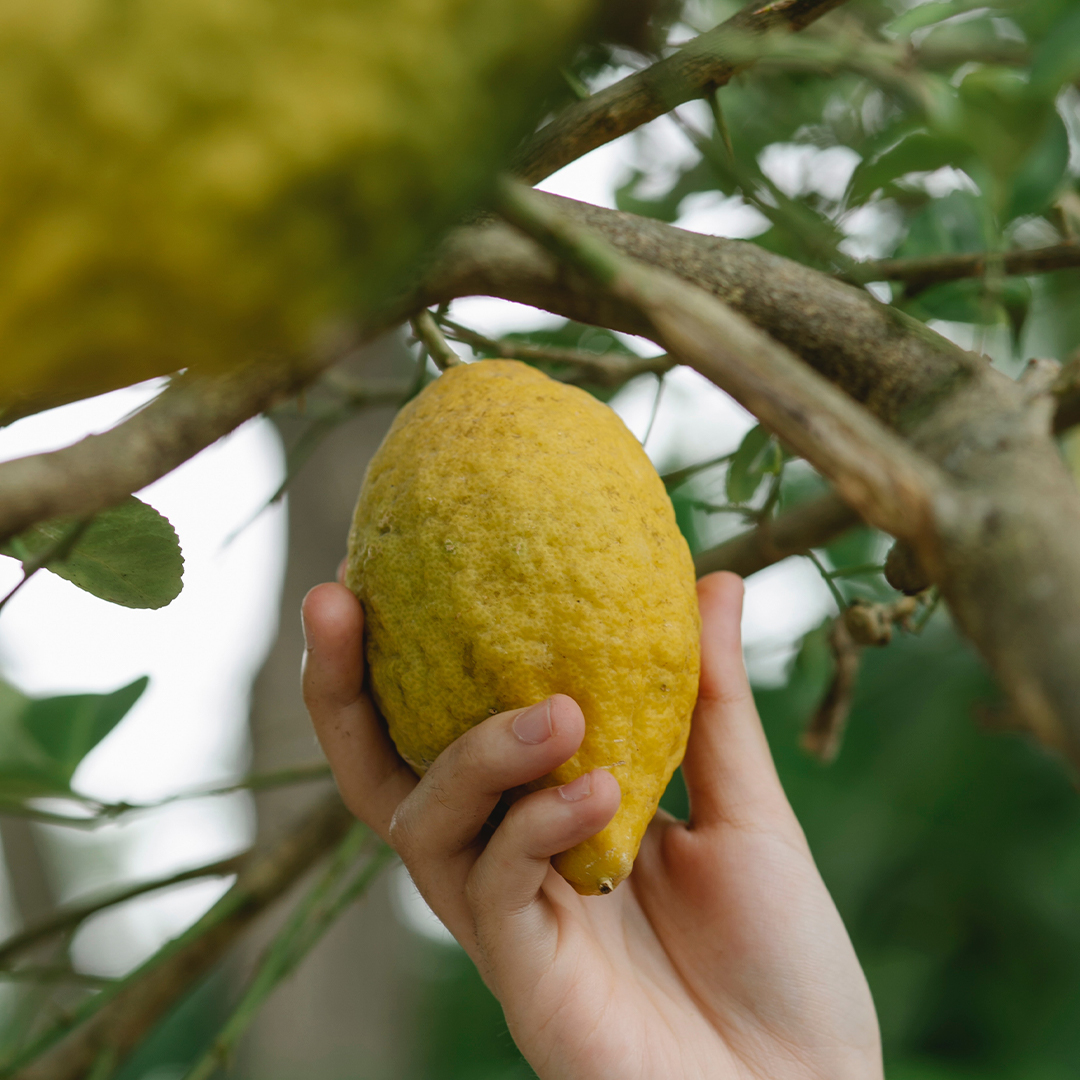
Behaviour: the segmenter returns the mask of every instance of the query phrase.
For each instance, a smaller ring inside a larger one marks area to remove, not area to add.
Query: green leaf
[[[954,253],[981,252],[992,246],[992,239],[987,233],[988,215],[981,195],[968,191],[953,191],[944,197],[931,201],[911,219],[907,235],[896,253],[897,257],[914,257]]]
[[[1050,29],[1037,48],[1031,64],[1031,86],[1046,96],[1055,96],[1061,86],[1074,80],[1080,73],[1080,10],[1073,9],[1065,13]]]
[[[70,695],[37,699],[29,697],[0,680],[0,805],[18,803],[33,797],[70,794],[70,781],[81,761],[125,716],[146,688],[149,679],[145,676],[111,693]]]
[[[941,21],[975,8],[985,6],[985,0],[931,0],[907,11],[889,23],[885,28],[891,34],[897,36],[908,36],[914,31]]]
[[[81,694],[31,700],[22,715],[22,726],[52,760],[71,777],[82,760],[119,722],[130,710],[145,690],[149,679],[144,676],[109,694]]]
[[[1042,213],[1054,199],[1066,174],[1069,160],[1069,144],[1067,131],[1060,117],[1055,113],[1051,114],[1044,135],[1024,158],[1012,180],[1010,198],[1005,215],[1006,221],[1021,216]]]
[[[907,135],[880,154],[861,163],[853,173],[849,186],[849,199],[856,203],[864,201],[875,191],[908,173],[933,171],[947,165],[963,167],[962,163],[971,153],[966,142],[951,135],[937,134],[924,129]]]
[[[769,432],[758,424],[747,433],[731,461],[726,480],[726,494],[730,503],[746,503],[753,497],[765,476],[777,471],[779,463],[775,445]]]
[[[157,609],[170,603],[181,592],[184,560],[176,533],[169,521],[149,505],[131,495],[122,503],[95,516],[65,556],[48,562],[47,569],[97,597],[130,608]],[[74,521],[69,518],[59,518],[40,523],[0,548],[0,553],[18,558],[25,564],[46,555],[60,543]]]

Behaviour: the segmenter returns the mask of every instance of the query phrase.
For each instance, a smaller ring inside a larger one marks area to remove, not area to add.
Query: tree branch
[[[871,261],[854,264],[861,281],[899,281],[905,283],[905,295],[913,296],[933,285],[966,278],[982,277],[996,259],[1005,275],[1029,275],[1070,268],[1080,267],[1080,244],[1075,241],[1066,242],[1037,249],[1015,250],[996,255],[986,252]]]
[[[698,576],[722,570],[731,571],[745,578],[792,555],[804,554],[807,550],[825,545],[836,537],[861,523],[859,516],[835,494],[830,493],[805,502],[778,516],[713,548],[698,554],[694,561]]]
[[[247,420],[297,392],[332,361],[328,360],[301,367],[270,362],[254,364],[217,376],[179,376],[141,411],[103,434],[92,435],[71,446],[53,452],[24,457],[0,464],[0,541],[17,534],[34,523],[56,517],[93,515],[158,479]]]
[[[272,843],[258,848],[245,864],[235,884],[193,927],[165,946],[132,975],[105,989],[81,1008],[70,1021],[49,1032],[0,1074],[19,1080],[82,1080],[104,1051],[123,1058],[174,1003],[217,962],[254,919],[303,875],[319,858],[341,841],[354,820],[335,793],[323,800],[301,818],[287,834]]]
[[[231,875],[238,872],[249,853],[245,853],[171,875],[165,878],[142,883],[58,910],[47,918],[15,934],[0,944],[0,966],[6,966],[14,958],[40,942],[78,925],[97,912],[123,903],[146,893],[206,877]]]
[[[568,366],[571,371],[555,376],[561,381],[572,383],[588,382],[607,387],[617,387],[642,374],[664,375],[675,366],[675,362],[665,355],[644,358],[616,353],[598,354],[579,349],[539,346],[524,342],[505,339],[492,339],[445,319],[441,323],[450,333],[452,338],[480,351],[492,352],[501,358]]]
[[[512,166],[514,173],[534,185],[570,162],[686,102],[711,92],[754,62],[746,57],[744,43],[731,58],[727,46],[731,41],[744,42],[748,36],[786,30],[800,30],[845,1],[834,0],[754,0],[730,19],[683,46],[673,55],[563,110],[524,144]]]

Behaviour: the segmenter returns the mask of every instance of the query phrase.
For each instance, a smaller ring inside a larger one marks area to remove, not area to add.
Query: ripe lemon
[[[335,327],[368,317],[439,234],[476,203],[510,149],[536,119],[561,64],[593,21],[595,0],[212,0],[0,0],[0,267],[0,420],[182,368],[219,369],[261,358],[304,359]]]
[[[587,731],[578,753],[532,788],[562,784],[599,766],[610,770],[621,783],[622,803],[613,821],[594,837],[557,857],[554,865],[581,894],[608,893],[629,874],[647,823],[684,752],[698,683],[700,626],[692,561],[662,483],[638,442],[611,409],[577,388],[565,386],[516,361],[492,360],[451,368],[401,411],[367,471],[350,535],[347,583],[363,602],[367,621],[366,646],[374,694],[401,756],[421,775],[454,738],[492,714],[538,702],[555,693],[569,694],[583,709]]]

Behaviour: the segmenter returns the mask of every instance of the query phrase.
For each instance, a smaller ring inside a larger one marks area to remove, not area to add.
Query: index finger
[[[385,840],[397,805],[413,790],[418,780],[398,755],[381,724],[369,695],[363,689],[363,611],[357,598],[343,585],[326,583],[310,590],[301,607],[306,641],[302,680],[304,700],[346,806]]]

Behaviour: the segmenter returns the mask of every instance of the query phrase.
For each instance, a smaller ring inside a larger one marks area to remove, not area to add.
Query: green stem
[[[827,572],[830,578],[860,576],[866,574],[881,573],[884,569],[883,564],[873,563],[871,564],[863,564],[851,567],[844,567]]]
[[[230,1059],[237,1042],[249,1026],[264,1002],[278,985],[288,976],[344,910],[363,894],[382,868],[393,856],[392,849],[381,843],[350,884],[346,879],[371,837],[366,827],[358,824],[352,828],[340,845],[324,875],[295,908],[287,923],[267,948],[239,1003],[209,1049],[187,1074],[184,1080],[207,1080]]]
[[[668,490],[676,488],[692,477],[705,470],[731,461],[737,451],[732,451],[718,457],[673,471],[660,477]]]
[[[641,443],[643,449],[646,446],[655,424],[657,417],[663,393],[665,382],[664,376],[660,374],[657,378],[657,388],[649,421]]]
[[[805,552],[806,557],[814,564],[831,592],[841,614],[848,605],[846,600],[836,585],[830,572],[829,572],[811,548]]]
[[[28,559],[19,557],[23,564],[23,577],[0,601],[0,612],[8,603],[38,571],[46,567],[50,562],[63,560],[69,555],[71,550],[93,519],[92,516],[73,521],[55,542],[37,557]],[[15,548],[18,537],[12,541],[13,550],[26,550],[20,546]]]
[[[322,761],[263,774],[254,774],[235,783],[221,787],[181,792],[153,802],[134,804],[125,802],[110,804],[97,802],[74,793],[64,799],[94,810],[92,814],[82,817],[41,810],[25,803],[0,803],[0,815],[23,817],[44,823],[92,829],[126,814],[153,810],[178,801],[222,796],[244,790],[258,791],[285,785],[328,779],[331,775],[330,767]]]
[[[147,893],[204,877],[223,876],[238,872],[246,856],[246,852],[230,858],[129,887],[57,912],[51,916],[15,934],[0,944],[0,964],[5,964],[30,947],[54,935],[76,927],[93,914]]]

